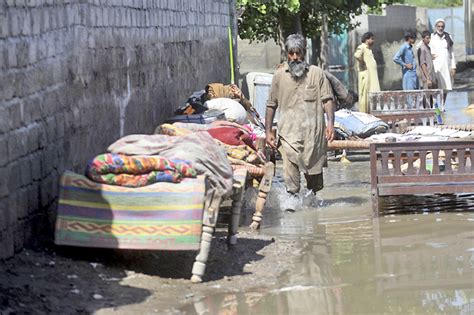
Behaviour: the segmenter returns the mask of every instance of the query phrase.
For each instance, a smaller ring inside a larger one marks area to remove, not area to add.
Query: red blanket
[[[249,146],[255,150],[253,142],[249,134],[245,133],[245,132],[238,128],[230,127],[220,127],[208,129],[208,133],[214,138],[226,144],[236,146],[245,144]]]

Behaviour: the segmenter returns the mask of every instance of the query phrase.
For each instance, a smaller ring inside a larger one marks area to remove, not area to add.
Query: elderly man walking
[[[266,115],[265,124],[267,144],[273,148],[279,148],[283,159],[284,179],[287,191],[292,194],[297,194],[300,190],[300,172],[303,172],[306,179],[307,188],[315,193],[323,188],[323,167],[326,163],[326,155],[327,141],[332,141],[335,135],[334,128],[334,106],[331,86],[326,78],[322,69],[306,63],[304,59],[306,51],[306,40],[300,34],[292,34],[286,39],[285,48],[287,55],[287,62],[276,71],[273,77],[266,108]],[[278,144],[272,131],[273,118],[278,107],[280,114],[278,124]],[[327,124],[325,120],[325,113],[327,118]]]
[[[438,83],[438,87],[444,90],[444,100],[446,99],[447,93],[448,91],[452,90],[453,84],[453,80],[456,70],[456,65],[454,57],[453,45],[453,41],[450,35],[444,31],[445,27],[445,21],[442,19],[437,19],[435,22],[436,31],[431,36],[430,48],[433,55],[433,63],[437,81]],[[444,102],[443,103],[443,110],[444,108]]]

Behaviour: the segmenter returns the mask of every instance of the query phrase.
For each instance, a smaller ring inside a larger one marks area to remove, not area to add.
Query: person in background
[[[445,27],[445,22],[442,18],[435,21],[435,27],[436,31],[431,35],[431,39],[430,46],[433,57],[433,63],[437,81],[439,88],[444,90],[444,98],[442,108],[444,111],[444,104],[448,91],[452,90],[454,77],[456,72],[456,66],[453,49],[453,41],[450,35],[444,31]]]
[[[354,55],[355,59],[356,59],[359,73],[358,81],[359,103],[359,111],[369,113],[370,109],[368,105],[368,96],[369,92],[380,92],[380,86],[377,71],[377,64],[372,51],[372,48],[375,42],[375,35],[371,32],[365,32],[361,39],[362,44],[358,46]]]
[[[413,90],[418,89],[418,80],[415,61],[415,58],[413,50],[413,45],[416,39],[416,33],[412,31],[408,31],[404,36],[405,42],[399,50],[393,57],[393,61],[401,66],[402,72],[402,82],[403,90]]]
[[[332,88],[333,96],[334,94],[335,106],[336,110],[343,109],[349,109],[353,108],[354,104],[359,100],[358,94],[351,90],[346,88],[342,82],[335,76],[328,71],[323,71],[330,84]]]
[[[291,194],[297,194],[300,190],[300,172],[304,173],[307,188],[315,193],[323,188],[323,167],[326,163],[326,155],[327,141],[331,141],[335,138],[334,121],[334,104],[331,86],[322,69],[313,65],[307,64],[304,59],[306,51],[306,40],[302,35],[292,34],[285,40],[285,49],[287,53],[287,62],[277,69],[273,77],[266,108],[266,117],[265,121],[266,141],[271,148],[279,148],[283,162],[283,176],[287,192]],[[277,127],[279,137],[278,144],[272,131],[273,119],[278,107],[280,114]],[[325,120],[325,113],[327,117],[327,124]]]
[[[431,40],[431,36],[430,31],[426,30],[422,32],[422,42],[417,52],[418,61],[419,69],[421,74],[422,84],[423,89],[437,89],[437,82],[435,73],[434,68],[432,56],[431,49],[429,45]]]

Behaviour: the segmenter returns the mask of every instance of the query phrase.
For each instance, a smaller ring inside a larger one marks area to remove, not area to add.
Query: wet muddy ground
[[[25,250],[0,265],[0,314],[26,313],[169,314],[474,314],[474,195],[451,196],[387,198],[381,217],[373,220],[370,193],[369,157],[367,153],[349,153],[347,162],[331,161],[325,173],[325,188],[317,197],[303,194],[302,198],[290,198],[284,191],[281,177],[276,177],[265,210],[264,225],[258,233],[248,233],[244,225],[240,230],[238,244],[231,250],[227,249],[223,229],[214,238],[204,284],[190,284],[189,279],[195,252],[156,252],[105,250],[47,246],[36,250]],[[446,122],[473,123],[474,115],[464,109],[474,101],[473,92],[464,88],[448,97],[447,112],[443,115]],[[256,191],[251,190],[246,194],[248,215]],[[294,213],[285,212],[286,207],[297,209]]]

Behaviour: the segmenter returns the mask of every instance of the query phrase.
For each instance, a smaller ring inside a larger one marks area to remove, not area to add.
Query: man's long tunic
[[[308,66],[305,75],[296,81],[290,74],[287,62],[282,67],[277,70],[273,77],[267,107],[273,107],[279,111],[278,132],[284,155],[303,172],[310,175],[320,174],[325,163],[327,142],[325,138],[325,122],[322,102],[333,98],[331,86],[325,76],[323,70],[315,66]]]
[[[363,43],[358,46],[354,55],[355,59],[358,61],[362,60],[365,65],[361,66],[357,61],[359,73],[358,87],[359,95],[359,111],[362,112],[369,113],[370,109],[368,103],[368,96],[369,92],[380,92],[380,87],[377,70],[377,64],[375,59],[371,48],[369,48],[367,44]]]
[[[433,59],[433,63],[436,76],[438,83],[438,87],[442,89],[448,90],[452,90],[453,83],[451,74],[449,69],[455,69],[456,65],[454,57],[454,53],[452,47],[448,47],[448,44],[444,34],[440,37],[437,33],[431,35],[431,39],[430,43],[431,53],[437,56]]]

